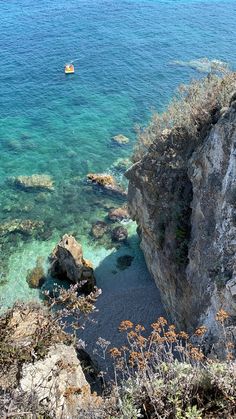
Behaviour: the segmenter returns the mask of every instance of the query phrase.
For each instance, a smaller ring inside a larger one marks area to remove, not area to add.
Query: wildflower
[[[197,328],[194,334],[196,336],[200,337],[204,335],[206,333],[207,329],[205,326],[199,326],[201,327]]]
[[[138,336],[136,332],[132,330],[129,332],[128,333],[128,338],[131,339],[136,339]]]
[[[176,342],[177,338],[177,334],[174,332],[176,331],[170,330],[164,333],[164,337],[165,337],[167,342],[171,343]]]
[[[221,309],[217,312],[216,316],[216,320],[220,322],[220,323],[224,323],[224,322],[229,316],[229,315],[225,310]]]
[[[167,324],[167,320],[163,317],[159,317],[158,320],[159,324],[163,326],[165,326]]]
[[[146,342],[147,342],[147,339],[140,335],[136,337],[138,338],[136,339],[138,344],[140,347],[144,347]]]
[[[228,342],[227,341],[226,346],[228,349],[233,349],[234,347],[234,343],[232,342]]]
[[[139,369],[144,369],[146,364],[144,359],[141,353],[134,351],[133,350],[130,354],[129,363],[131,366],[132,367],[134,367],[136,364]]]
[[[190,356],[193,360],[198,361],[202,361],[204,358],[204,356],[201,350],[195,347],[192,347],[190,350]]]
[[[135,331],[138,333],[142,331],[145,331],[145,327],[139,324],[137,324],[135,328]]]
[[[234,359],[233,353],[232,352],[228,352],[226,356],[227,361],[230,361]]]
[[[189,336],[186,332],[182,331],[181,330],[178,334],[178,337],[182,339],[186,340],[190,337]]]
[[[163,343],[165,340],[165,338],[161,336],[158,332],[152,332],[152,341],[158,344],[163,344]]]
[[[155,322],[151,324],[151,327],[156,331],[160,333],[162,329],[161,328],[160,324],[157,322]]]
[[[132,322],[128,320],[125,320],[121,322],[119,328],[118,328],[120,332],[125,331],[129,329],[132,329],[133,325],[133,323]]]
[[[116,358],[121,356],[121,352],[118,348],[114,347],[115,348],[111,348],[109,352],[111,356],[111,357]]]
[[[170,325],[169,326],[169,330],[174,331],[176,328],[176,326],[172,324]]]

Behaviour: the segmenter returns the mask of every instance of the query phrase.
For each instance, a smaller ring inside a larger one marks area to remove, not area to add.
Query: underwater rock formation
[[[236,340],[236,265],[235,261],[236,247],[235,239],[236,235],[236,101],[232,95],[229,108],[225,108],[214,117],[209,131],[202,142],[190,140],[183,129],[166,130],[161,137],[152,145],[144,156],[128,170],[126,175],[129,180],[129,188],[128,197],[130,214],[137,223],[141,239],[141,246],[149,269],[161,293],[165,307],[172,318],[181,328],[185,327],[190,331],[199,324],[204,323],[208,329],[208,345],[216,347],[222,335],[221,326],[215,323],[216,312],[223,307],[231,316],[226,329],[231,338]]]
[[[119,186],[113,176],[106,174],[95,174],[91,173],[87,175],[87,179],[95,186],[100,188],[105,192],[111,194],[113,194],[124,197],[128,194],[127,193],[123,188]]]
[[[54,190],[54,183],[51,177],[47,175],[43,174],[34,174],[31,176],[20,176],[12,178],[11,179],[12,182],[16,187],[21,188],[27,190],[46,190],[50,191]]]
[[[36,231],[42,231],[44,227],[44,222],[42,221],[22,220],[20,219],[16,219],[0,224],[0,237],[10,235],[8,234],[15,233],[20,233],[24,235],[29,235]]]
[[[42,259],[39,257],[36,262],[36,266],[31,270],[28,270],[26,280],[30,288],[40,288],[43,284],[45,281],[45,276],[44,269],[42,265]]]
[[[124,220],[129,220],[129,215],[127,206],[123,206],[123,207],[116,208],[109,211],[108,216],[109,220],[113,222],[118,222]]]
[[[85,292],[90,292],[93,290],[96,283],[91,263],[83,258],[82,246],[76,241],[74,237],[66,234],[62,238],[53,251],[50,257],[50,261],[51,263],[49,271],[50,275],[59,279],[68,280],[73,283],[81,283],[81,289]]]
[[[121,146],[121,145],[125,145],[129,143],[129,138],[121,134],[117,135],[113,137],[112,136],[112,141],[113,143]]]
[[[112,240],[116,242],[122,242],[128,239],[128,233],[127,229],[122,226],[118,226],[114,228],[111,233],[112,237]]]
[[[93,224],[91,229],[91,233],[93,237],[97,239],[103,237],[106,232],[107,232],[108,228],[107,224],[103,221],[99,221],[99,220]]]

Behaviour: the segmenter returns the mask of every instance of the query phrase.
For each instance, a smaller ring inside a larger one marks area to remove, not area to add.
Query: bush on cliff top
[[[154,113],[150,122],[146,128],[138,128],[137,137],[137,141],[134,152],[133,161],[139,161],[151,145],[162,138],[163,131],[171,129],[175,127],[184,128],[188,137],[197,139],[204,138],[212,123],[215,123],[219,116],[219,111],[224,107],[228,107],[230,98],[232,93],[236,88],[236,73],[226,71],[224,75],[220,76],[216,74],[210,74],[206,77],[200,80],[194,80],[188,85],[181,85],[178,90],[176,95],[167,108],[163,113]]]
[[[229,315],[223,310],[219,310],[216,319],[222,327],[222,335],[225,340],[225,360],[207,359],[204,353],[204,336],[207,330],[204,326],[199,327],[194,334],[194,343],[185,332],[176,330],[175,326],[170,324],[162,316],[151,325],[152,331],[148,337],[143,325],[135,325],[127,320],[123,321],[119,327],[119,331],[126,334],[127,343],[120,348],[112,348],[108,351],[113,360],[114,370],[114,383],[107,386],[103,399],[98,405],[92,404],[85,410],[81,409],[75,419],[135,419],[139,418],[150,419],[179,419],[234,418],[236,414],[236,373],[235,348],[233,344],[226,336],[226,325]],[[36,305],[17,305],[0,319],[1,333],[1,367],[5,367],[1,382],[11,386],[6,380],[15,372],[19,367],[19,363],[32,362],[31,356],[44,356],[49,346],[59,340],[70,343],[72,339],[61,330],[55,315],[49,315],[47,311]],[[10,417],[49,418],[54,416],[49,411],[38,403],[34,387],[31,394],[23,394],[15,388],[19,379],[20,369],[12,384],[13,388],[0,391],[0,408],[6,418]],[[73,310],[78,306],[73,289],[59,295],[59,302],[66,301],[71,305]],[[99,342],[103,355],[109,347],[108,342],[101,338]],[[82,305],[82,311],[88,312],[87,303]],[[4,347],[6,343],[10,353],[6,352]],[[17,352],[10,352],[12,348],[17,348]]]

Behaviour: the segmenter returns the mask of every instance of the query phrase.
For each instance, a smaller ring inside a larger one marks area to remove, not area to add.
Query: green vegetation
[[[190,85],[181,85],[178,90],[176,95],[172,101],[163,113],[154,113],[150,122],[146,128],[138,128],[138,139],[133,158],[137,162],[152,145],[157,145],[161,146],[165,140],[165,136],[168,135],[168,130],[175,128],[182,128],[185,132],[185,137],[192,139],[196,142],[205,138],[207,132],[210,126],[216,122],[222,109],[229,106],[229,101],[233,91],[236,89],[236,74],[228,70],[219,68],[219,71],[223,70],[223,75],[211,73],[205,78],[198,80],[193,80]]]

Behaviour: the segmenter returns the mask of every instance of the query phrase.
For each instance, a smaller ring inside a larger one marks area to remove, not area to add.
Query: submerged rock
[[[26,280],[30,288],[40,288],[43,284],[44,283],[46,278],[45,277],[44,270],[42,264],[42,259],[40,258],[38,258],[36,262],[36,266],[31,270],[28,270]]]
[[[129,138],[121,134],[117,135],[113,137],[112,138],[112,142],[119,145],[125,145],[129,143]]]
[[[31,176],[21,176],[15,177],[11,179],[14,185],[17,187],[28,190],[41,190],[39,189],[51,191],[55,189],[53,185],[54,183],[52,179],[49,175],[41,174],[34,174]]]
[[[99,174],[89,173],[87,176],[88,180],[94,185],[101,188],[104,192],[118,195],[122,196],[126,196],[128,194],[127,193],[123,188],[119,186],[113,176],[112,176],[108,174]]]
[[[117,226],[119,227],[115,227],[112,231],[112,240],[117,242],[121,242],[125,241],[128,237],[128,233],[127,229],[122,226]]]
[[[116,171],[121,172],[125,172],[132,164],[131,160],[130,160],[127,158],[120,158],[116,160],[112,166]]]
[[[83,292],[90,292],[93,290],[96,283],[93,271],[92,264],[88,261],[83,258],[82,246],[76,241],[74,237],[66,234],[62,238],[53,251],[50,257],[51,265],[49,271],[52,277],[58,277],[56,278],[68,280],[73,283],[81,283]],[[82,281],[86,281],[84,285]]]
[[[103,221],[97,221],[97,222],[93,224],[91,231],[92,236],[97,239],[103,237],[106,232],[107,232],[108,228],[107,224]]]
[[[114,222],[125,220],[127,220],[129,219],[129,215],[128,210],[126,206],[124,206],[122,207],[116,208],[109,211],[108,216],[109,220],[113,221]]]
[[[134,258],[133,256],[129,255],[124,255],[122,256],[121,256],[117,258],[117,262],[116,264],[118,269],[123,270],[124,270],[131,266],[132,262]]]
[[[29,235],[33,233],[34,231],[38,230],[42,230],[44,226],[44,222],[42,221],[23,220],[19,219],[16,219],[0,224],[0,237],[2,236],[6,236],[12,233],[20,233],[25,235]]]

